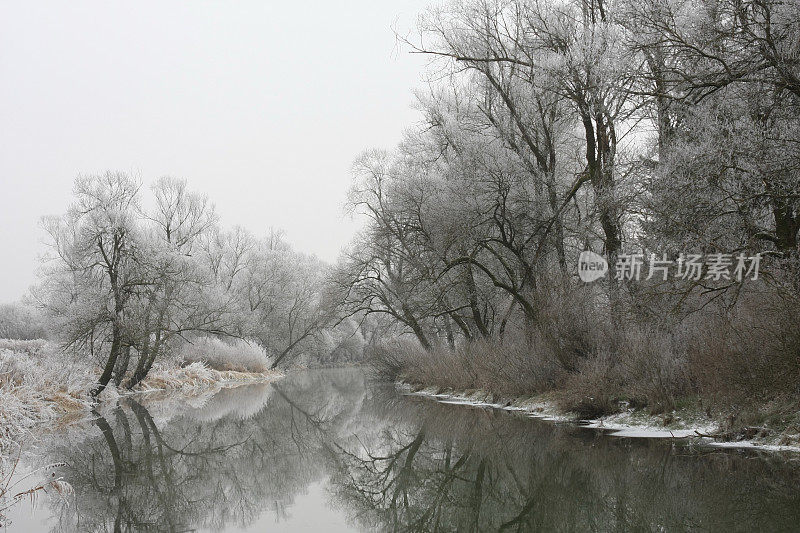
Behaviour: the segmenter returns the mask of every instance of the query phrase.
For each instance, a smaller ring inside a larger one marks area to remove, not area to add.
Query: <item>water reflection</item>
[[[395,422],[359,455],[343,455],[336,483],[338,496],[364,524],[399,531],[679,531],[691,530],[750,531],[756,530],[787,531],[800,529],[800,474],[797,467],[775,457],[694,449],[662,441],[609,438],[596,431],[569,426],[558,426],[500,412],[403,399],[376,406],[375,416]]]
[[[190,408],[168,418],[166,413],[151,414],[163,409],[159,401],[150,402],[150,411],[142,402],[127,397],[111,415],[95,417],[96,434],[80,443],[57,444],[50,450],[49,457],[62,457],[69,465],[63,474],[75,487],[75,503],[59,509],[59,529],[75,531],[128,531],[153,530],[184,531],[199,528],[221,529],[248,526],[266,512],[274,514],[277,519],[286,518],[296,496],[304,493],[309,485],[324,476],[324,463],[313,458],[325,455],[322,449],[328,440],[348,441],[338,435],[361,401],[365,390],[361,373],[330,372],[324,375],[309,373],[281,383],[223,390],[201,407]]]
[[[223,530],[259,526],[267,515],[273,524],[291,516],[297,499],[321,483],[325,490],[311,504],[311,512],[339,513],[343,524],[356,529],[403,531],[569,531],[794,530],[800,527],[800,470],[796,464],[773,456],[693,449],[669,442],[610,438],[591,430],[555,425],[498,412],[439,404],[419,398],[397,396],[391,388],[366,386],[361,372],[350,370],[326,370],[293,375],[275,384],[224,390],[201,406],[178,408],[162,401],[125,399],[114,412],[96,418],[92,434],[78,443],[67,440],[51,445],[47,457],[70,463],[63,475],[76,488],[75,502],[52,505],[56,531]]]

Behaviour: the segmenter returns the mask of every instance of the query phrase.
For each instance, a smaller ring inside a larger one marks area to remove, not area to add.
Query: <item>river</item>
[[[67,497],[54,493],[17,504],[9,514],[9,531],[375,531],[800,531],[800,464],[791,456],[762,452],[701,448],[680,440],[636,439],[607,436],[600,430],[548,422],[508,412],[442,403],[396,392],[391,386],[370,383],[357,368],[299,371],[277,382],[224,389],[205,402],[166,401],[146,395],[123,398],[116,409],[107,409],[82,429],[52,433],[42,438],[25,468],[47,463],[66,463],[54,469],[75,491]]]

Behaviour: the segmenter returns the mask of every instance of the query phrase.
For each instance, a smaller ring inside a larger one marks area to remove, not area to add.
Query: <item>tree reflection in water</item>
[[[441,404],[422,399],[396,398],[374,403],[375,418],[394,422],[359,453],[341,453],[336,484],[337,499],[344,501],[363,526],[399,531],[666,531],[703,530],[747,531],[758,530],[783,531],[800,528],[800,469],[775,456],[692,449],[686,445],[660,440],[610,438],[597,431],[539,421],[496,411]]]
[[[50,446],[48,457],[61,457],[69,465],[63,474],[75,487],[75,501],[59,509],[59,529],[70,531],[163,530],[182,531],[203,527],[222,530],[227,526],[247,526],[265,512],[273,512],[282,517],[297,495],[304,493],[310,484],[324,477],[324,462],[314,459],[328,456],[321,448],[328,439],[347,442],[339,433],[361,403],[364,392],[363,375],[357,372],[309,372],[275,384],[222,390],[200,409],[188,409],[159,423],[150,415],[160,407],[156,401],[149,412],[142,402],[127,397],[111,415],[97,416],[94,422],[97,430],[79,443],[57,443]],[[256,413],[253,409],[266,395],[268,399]]]
[[[280,519],[313,482],[326,481],[330,500],[319,504],[337,507],[356,528],[399,531],[678,530],[790,530],[800,525],[799,467],[775,456],[691,449],[683,444],[660,441],[609,438],[596,431],[556,425],[498,412],[439,404],[423,399],[399,396],[385,386],[366,387],[362,372],[351,370],[300,372],[277,383],[222,391],[200,408],[185,408],[178,414],[161,413],[164,404],[127,398],[109,415],[96,417],[94,432],[77,445],[67,442],[51,444],[47,459],[65,460],[70,466],[63,474],[76,488],[75,502],[57,508],[59,531],[185,530],[247,526],[269,511]]]

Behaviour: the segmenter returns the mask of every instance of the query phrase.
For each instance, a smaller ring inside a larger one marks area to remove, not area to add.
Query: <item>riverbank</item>
[[[772,446],[800,446],[800,330],[788,319],[797,317],[797,310],[786,308],[782,314],[768,309],[741,309],[723,319],[715,316],[694,316],[691,323],[661,325],[646,321],[612,324],[578,312],[567,316],[557,313],[532,325],[525,335],[508,333],[504,338],[489,337],[451,345],[441,343],[426,349],[414,342],[397,342],[374,348],[371,361],[379,378],[384,381],[410,383],[418,389],[433,388],[435,394],[452,394],[487,403],[546,403],[555,415],[610,425],[619,424],[631,432],[640,427],[673,430],[687,429],[710,436],[721,445],[731,443],[756,443]]]
[[[222,371],[206,367],[200,363],[194,363],[186,367],[176,367],[159,369],[134,389],[121,391],[112,386],[107,388],[94,403],[89,400],[88,391],[81,395],[59,390],[34,393],[16,388],[9,391],[0,386],[0,454],[24,441],[38,429],[62,428],[82,419],[94,409],[104,410],[105,406],[113,406],[121,398],[143,395],[153,399],[159,392],[172,399],[176,395],[186,399],[209,398],[221,390],[274,381],[284,376],[278,371],[254,372]]]
[[[206,396],[221,389],[280,379],[282,373],[270,370],[255,372],[212,369],[200,361],[183,365],[176,363],[155,365],[145,380],[132,389],[118,388],[111,384],[93,402],[89,393],[95,385],[98,372],[81,361],[68,360],[47,341],[13,341],[0,338],[0,456],[5,455],[20,443],[29,440],[36,430],[63,427],[84,418],[91,410],[114,404],[120,398],[143,393],[168,392],[188,396]]]
[[[706,446],[733,448],[751,448],[771,451],[800,453],[800,435],[786,433],[778,435],[771,431],[763,432],[764,428],[748,428],[736,434],[723,432],[724,421],[712,418],[697,410],[681,409],[659,415],[651,415],[644,410],[626,406],[616,413],[591,419],[583,419],[574,412],[566,411],[559,407],[558,393],[552,393],[511,398],[506,398],[478,389],[459,391],[415,384],[400,380],[394,384],[402,394],[424,397],[441,403],[503,410],[523,413],[528,416],[553,422],[579,424],[583,427],[603,430],[612,436],[635,438],[654,438],[693,439]]]

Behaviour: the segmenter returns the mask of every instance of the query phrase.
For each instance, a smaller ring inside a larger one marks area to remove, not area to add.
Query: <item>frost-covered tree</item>
[[[64,347],[87,352],[101,367],[97,385],[91,393],[96,396],[113,380],[116,385],[134,386],[144,379],[157,359],[169,354],[173,344],[191,334],[242,336],[237,296],[231,289],[231,284],[217,275],[214,264],[201,251],[204,243],[217,232],[217,219],[209,199],[188,191],[186,181],[162,177],[152,188],[154,207],[142,208],[139,182],[120,172],[78,178],[75,187],[75,200],[65,215],[43,219],[50,239],[51,251],[42,272],[42,282],[35,292],[38,302],[54,320],[58,336]]]
[[[565,334],[546,331],[564,320],[553,317],[554,303],[585,288],[576,278],[576,258],[586,248],[605,255],[613,275],[619,253],[666,254],[673,260],[681,253],[763,254],[768,283],[792,300],[800,291],[798,234],[800,230],[800,188],[796,142],[799,121],[797,39],[800,9],[795,2],[712,0],[583,1],[463,0],[429,8],[420,18],[418,36],[402,38],[411,51],[432,58],[430,89],[418,95],[420,118],[393,151],[368,151],[356,161],[351,202],[368,222],[337,271],[337,282],[351,313],[383,314],[427,348],[447,340],[450,344],[482,338],[501,339],[508,327],[559,343]],[[727,303],[735,304],[741,283],[619,283],[609,274],[607,284],[594,284],[586,308],[612,329],[627,315],[668,316],[677,320],[733,289]]]
[[[44,218],[44,226],[50,238],[51,252],[44,270],[44,281],[39,295],[47,310],[59,320],[65,345],[87,347],[93,356],[98,345],[108,345],[108,349],[97,355],[102,367],[97,386],[91,394],[98,395],[111,380],[115,366],[129,339],[131,306],[137,292],[146,282],[139,252],[143,238],[137,223],[139,182],[122,173],[107,173],[102,175],[81,177],[76,180],[74,191],[75,201],[64,216]]]

